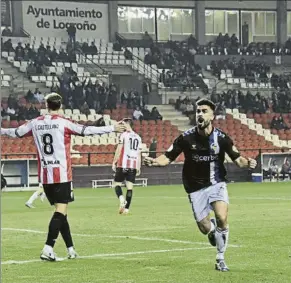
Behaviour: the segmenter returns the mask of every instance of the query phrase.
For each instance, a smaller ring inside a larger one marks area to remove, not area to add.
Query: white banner
[[[23,27],[31,36],[48,37],[59,37],[66,38],[67,34],[67,28],[70,23],[74,23],[77,29],[76,36],[77,40],[81,38],[98,38],[108,40],[109,31],[108,22],[108,5],[106,4],[85,3],[79,2],[40,1],[22,1],[23,15]]]

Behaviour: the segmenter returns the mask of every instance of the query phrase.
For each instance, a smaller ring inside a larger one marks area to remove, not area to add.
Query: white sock
[[[44,249],[46,252],[51,253],[53,252],[53,247],[50,246],[45,244]]]
[[[229,230],[228,228],[224,229],[217,227],[215,233],[217,250],[217,254],[216,259],[220,260],[224,260],[224,255],[227,248],[228,241],[229,235]]]
[[[214,222],[210,221],[211,225],[210,230],[208,233],[208,234],[214,231],[215,231],[216,227],[213,223]]]
[[[124,202],[125,200],[124,196],[122,194],[119,198],[120,202]]]
[[[68,250],[69,254],[70,253],[75,251],[74,247],[69,247]]]
[[[41,195],[40,193],[40,197],[42,201],[46,198],[46,194],[43,192]]]
[[[27,202],[27,203],[32,204],[38,197],[38,192],[36,192],[38,191],[34,192]]]

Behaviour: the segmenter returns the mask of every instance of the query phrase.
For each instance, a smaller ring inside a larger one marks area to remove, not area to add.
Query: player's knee
[[[209,233],[211,225],[210,227],[210,221],[208,220],[209,221],[205,220],[201,220],[203,221],[197,222],[197,224],[199,229],[201,233],[205,235]]]
[[[227,226],[227,215],[225,214],[216,214],[216,216],[217,226],[221,228],[226,228]]]

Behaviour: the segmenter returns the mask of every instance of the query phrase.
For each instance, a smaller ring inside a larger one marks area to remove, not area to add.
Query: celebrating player
[[[140,175],[141,159],[141,143],[142,145],[141,137],[133,131],[131,125],[132,121],[129,117],[123,120],[126,126],[126,131],[121,134],[118,146],[116,150],[115,155],[113,162],[112,168],[115,173],[114,184],[116,194],[119,199],[120,203],[119,212],[121,214],[128,214],[132,198],[133,186],[135,182],[135,177]],[[126,199],[124,198],[121,186],[124,179],[126,182],[126,186],[127,190],[126,195]]]
[[[73,122],[57,114],[57,112],[61,107],[62,97],[54,92],[46,96],[46,106],[49,113],[32,120],[17,128],[5,129],[1,128],[1,133],[13,137],[21,137],[33,136],[38,151],[39,167],[39,178],[44,187],[44,191],[50,204],[55,206],[55,211],[49,224],[49,228],[46,242],[40,256],[41,260],[55,261],[56,257],[53,250],[55,242],[60,232],[68,250],[68,259],[76,258],[77,254],[74,247],[67,217],[68,204],[74,200],[72,182],[72,173],[70,151],[71,135],[91,135],[109,133],[114,131],[123,132],[125,127],[123,122],[118,123],[114,126],[99,127],[89,126],[87,127]]]
[[[44,191],[43,187],[41,183],[39,183],[39,186],[38,190],[33,193],[29,199],[25,204],[28,208],[34,208],[33,203],[39,196],[41,200],[41,201],[45,201],[44,200],[46,196],[44,192]]]
[[[182,176],[184,188],[188,194],[196,222],[201,232],[208,236],[211,245],[216,246],[217,250],[215,269],[219,271],[229,271],[224,259],[224,255],[227,247],[229,232],[228,224],[227,220],[228,216],[228,207],[229,201],[226,183],[226,170],[224,166],[225,152],[233,160],[235,164],[242,168],[255,168],[257,164],[255,160],[242,157],[234,145],[230,137],[220,130],[212,126],[212,122],[214,117],[215,104],[211,101],[206,99],[202,99],[196,102],[197,109],[196,116],[197,126],[185,132],[177,138],[167,151],[166,153],[155,159],[147,157],[144,163],[149,166],[165,166],[169,164],[173,161],[183,152],[185,157]],[[209,215],[213,209],[216,219],[210,219]]]

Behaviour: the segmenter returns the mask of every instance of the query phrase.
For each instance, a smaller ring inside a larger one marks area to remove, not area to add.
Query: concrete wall
[[[182,168],[183,164],[172,164],[167,167],[155,167],[157,168],[142,167],[142,173],[140,177],[148,178],[148,185],[155,185],[178,184],[182,184]],[[91,187],[91,181],[98,179],[113,179],[111,166],[99,166],[97,167],[73,167],[73,177],[74,187],[79,188],[86,188]],[[239,182],[251,181],[251,172],[247,169],[240,169],[235,165],[229,162],[226,166],[228,173],[228,181]]]
[[[208,1],[206,0],[205,3],[206,8],[213,8],[224,9],[222,8],[229,9],[245,9],[243,10],[252,9],[257,9],[261,10],[264,9],[266,10],[271,9],[276,10],[276,2],[275,0],[271,1],[248,1],[244,0],[238,1],[240,0],[222,1],[216,0],[212,1]]]
[[[118,1],[118,5],[137,6],[147,6],[166,7],[194,7],[195,5],[195,0],[191,1],[140,1],[124,0],[120,0],[122,1]]]
[[[270,1],[264,1],[262,6],[262,1],[248,1],[244,0],[240,1],[239,0],[223,1],[216,0],[208,1],[206,0],[205,3],[206,8],[231,9],[245,9],[243,10],[252,9],[267,9],[265,10],[271,9],[276,10],[276,0]],[[131,0],[120,0],[117,5],[139,6],[172,7],[194,7],[197,0],[189,1],[141,1],[135,2]],[[291,10],[291,1],[288,1],[288,6]]]

